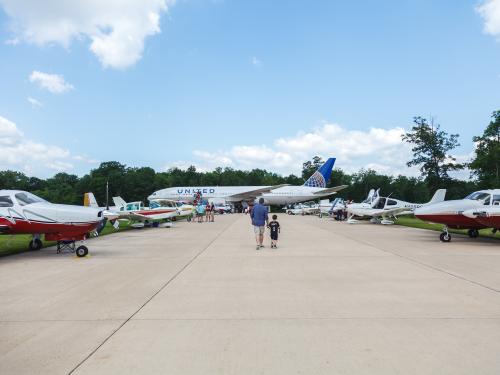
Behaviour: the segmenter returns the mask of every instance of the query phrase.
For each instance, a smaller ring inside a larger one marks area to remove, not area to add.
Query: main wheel
[[[451,240],[451,235],[448,233],[444,232],[440,234],[440,241],[445,242],[450,242]]]
[[[479,235],[479,231],[476,229],[469,229],[468,232],[468,236],[471,238],[477,238]]]
[[[34,251],[39,250],[42,248],[43,244],[41,240],[37,238],[34,238],[33,240],[29,242],[29,250]]]
[[[76,250],[76,255],[79,257],[85,257],[88,253],[88,248],[86,246],[82,245],[83,246],[79,246]]]
[[[291,211],[287,211],[288,216],[289,215],[292,215],[292,212]]]

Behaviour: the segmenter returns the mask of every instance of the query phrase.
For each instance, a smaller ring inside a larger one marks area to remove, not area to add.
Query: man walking
[[[263,247],[263,242],[265,226],[267,226],[268,222],[268,209],[263,205],[264,201],[264,198],[259,198],[258,204],[254,205],[250,213],[251,218],[254,229],[256,240],[257,245],[255,250],[258,250]]]

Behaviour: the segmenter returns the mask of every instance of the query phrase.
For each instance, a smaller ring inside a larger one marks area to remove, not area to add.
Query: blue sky
[[[220,165],[241,168],[262,167],[282,173],[299,172],[303,161],[317,154],[337,157],[337,167],[352,171],[368,166],[385,173],[415,174],[404,166],[410,152],[400,140],[401,131],[410,127],[413,115],[434,116],[446,131],[460,133],[462,145],[455,155],[466,161],[473,149],[471,138],[483,131],[493,110],[500,109],[500,1],[431,0],[365,1],[294,1],[124,0],[120,6],[93,1],[74,1],[72,9],[64,1],[0,0],[0,146],[0,168],[20,170],[32,175],[49,176],[61,170],[82,175],[102,161],[116,160],[131,166],[151,166],[157,170],[193,164],[204,170]]]

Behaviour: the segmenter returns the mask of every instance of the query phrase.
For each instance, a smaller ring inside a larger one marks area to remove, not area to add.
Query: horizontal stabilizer
[[[335,194],[335,193],[348,187],[348,185],[341,185],[335,187],[323,189],[314,193],[314,195],[322,195]]]

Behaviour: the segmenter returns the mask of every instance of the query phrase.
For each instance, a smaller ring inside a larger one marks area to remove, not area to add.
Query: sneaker
[[[256,250],[260,250],[260,246],[258,244],[256,247]]]
[[[264,248],[264,245],[260,245],[260,248]]]

